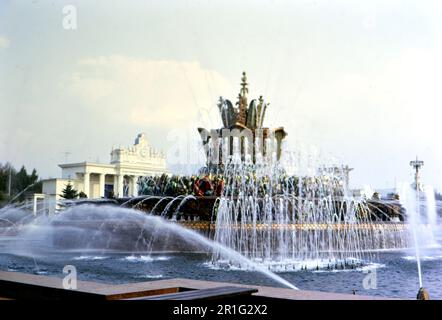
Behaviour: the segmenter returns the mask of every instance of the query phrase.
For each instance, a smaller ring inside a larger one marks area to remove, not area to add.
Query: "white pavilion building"
[[[60,164],[62,171],[62,178],[47,179],[43,181],[43,194],[36,194],[40,201],[43,197],[47,213],[53,213],[57,208],[57,204],[58,200],[62,199],[60,195],[68,183],[71,183],[76,191],[85,193],[87,197],[91,199],[112,197],[132,197],[138,195],[138,191],[137,182],[139,177],[157,175],[170,174],[166,167],[166,159],[164,153],[158,151],[149,145],[145,132],[137,135],[134,146],[123,148],[113,149],[111,152],[111,160],[109,164],[85,162]]]

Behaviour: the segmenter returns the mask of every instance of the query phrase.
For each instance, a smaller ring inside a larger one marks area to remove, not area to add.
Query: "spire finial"
[[[244,98],[246,98],[248,91],[247,85],[248,86],[246,73],[245,70],[242,74],[241,81],[241,88],[240,95]]]
[[[238,114],[236,122],[240,123],[240,124],[244,125],[246,124],[247,112],[247,104],[248,106],[247,96],[248,90],[247,85],[248,85],[247,81],[247,77],[245,72],[242,73],[241,82],[241,88],[240,92],[238,96],[238,103],[237,101],[238,109]]]

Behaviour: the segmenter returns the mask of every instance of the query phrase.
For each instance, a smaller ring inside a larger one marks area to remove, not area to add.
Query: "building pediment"
[[[140,133],[137,137],[133,146],[127,147],[122,147],[115,149],[111,150],[111,163],[114,164],[134,163],[141,164],[160,164],[165,163],[165,157],[163,153],[153,148],[149,143],[144,133]]]

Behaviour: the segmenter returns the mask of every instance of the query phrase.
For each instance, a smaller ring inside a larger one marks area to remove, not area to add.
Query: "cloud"
[[[425,146],[438,146],[439,129],[438,123],[439,114],[437,105],[442,98],[437,87],[441,80],[442,66],[438,58],[440,50],[431,52],[421,49],[404,50],[393,58],[380,62],[376,69],[366,72],[342,72],[331,79],[315,80],[314,85],[306,83],[299,95],[288,89],[274,95],[269,95],[273,105],[269,111],[266,123],[271,127],[284,125],[289,133],[289,142],[305,141],[337,156],[346,164],[351,159],[365,180],[363,172],[371,168],[365,168],[377,158],[371,146],[376,145],[377,152],[396,159],[377,166],[378,171],[408,154],[403,145],[396,142],[406,139],[411,153],[425,154]],[[218,72],[204,67],[196,61],[156,60],[117,55],[81,59],[67,78],[68,93],[80,100],[84,114],[88,118],[105,120],[100,124],[95,119],[89,137],[107,132],[117,138],[122,131],[146,130],[162,148],[171,144],[163,138],[174,129],[182,129],[183,134],[196,139],[195,127],[215,128],[220,126],[219,118],[215,104],[219,94],[234,99],[235,87]],[[283,79],[280,85],[292,86],[292,79]],[[441,160],[439,151],[433,148],[432,156]],[[295,107],[286,101],[295,101]],[[395,168],[391,168],[391,172],[396,172]]]
[[[9,39],[4,36],[0,35],[0,49],[5,48],[9,48],[10,43]]]
[[[203,110],[216,110],[215,105],[218,96],[230,89],[228,81],[218,72],[204,68],[197,61],[155,60],[144,59],[118,55],[112,55],[86,59],[79,61],[75,70],[68,78],[68,89],[70,93],[83,100],[91,111],[106,114],[107,119],[111,119],[140,127],[159,126],[166,128],[186,127],[188,123],[202,122],[210,125],[214,120],[214,115]]]
[[[1,38],[2,47],[9,45],[21,54],[4,56],[5,67],[0,74],[1,90],[0,153],[15,163],[25,162],[43,171],[58,174],[57,162],[64,161],[62,151],[72,151],[71,161],[95,160],[97,156],[107,161],[112,145],[129,145],[138,132],[145,131],[153,145],[165,151],[172,143],[165,138],[178,127],[189,127],[189,137],[199,138],[195,128],[200,125],[209,128],[219,127],[220,121],[215,104],[219,94],[236,101],[240,72],[248,71],[251,99],[262,95],[271,103],[266,116],[266,125],[270,127],[284,126],[289,134],[287,143],[312,145],[339,158],[340,162],[354,166],[352,181],[380,185],[411,173],[407,162],[417,154],[425,160],[424,180],[441,188],[442,174],[438,166],[442,161],[442,152],[440,147],[442,98],[439,87],[442,80],[441,6],[437,0],[422,5],[400,1],[349,5],[301,1],[264,5],[221,6],[217,5],[179,6],[171,11],[171,5],[157,6],[124,5],[126,15],[118,15],[123,7],[110,5],[86,8],[89,15],[82,20],[84,27],[69,35],[52,26],[51,9],[35,12],[35,6],[19,6],[10,22],[20,26],[23,16],[29,17],[28,24],[38,26],[39,40],[22,28]],[[131,14],[134,23],[127,24],[126,14]]]

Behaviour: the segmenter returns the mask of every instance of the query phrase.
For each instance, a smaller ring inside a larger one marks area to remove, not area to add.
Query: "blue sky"
[[[64,161],[63,151],[70,151],[69,161],[108,161],[112,145],[130,145],[138,132],[146,131],[152,145],[167,152],[177,134],[197,142],[196,126],[216,127],[220,125],[215,104],[219,95],[235,100],[238,93],[241,71],[248,71],[251,97],[262,95],[271,103],[266,122],[269,127],[284,126],[289,133],[287,147],[293,149],[317,150],[355,168],[352,174],[352,185],[356,187],[368,184],[379,188],[412,178],[409,163],[417,154],[425,160],[423,180],[442,190],[442,162],[440,112],[442,99],[440,87],[442,80],[442,5],[437,1],[240,1],[136,1],[0,1],[0,160],[37,168],[43,177],[59,176],[57,164]],[[63,30],[63,6],[73,4],[77,10],[78,26],[76,30]]]

